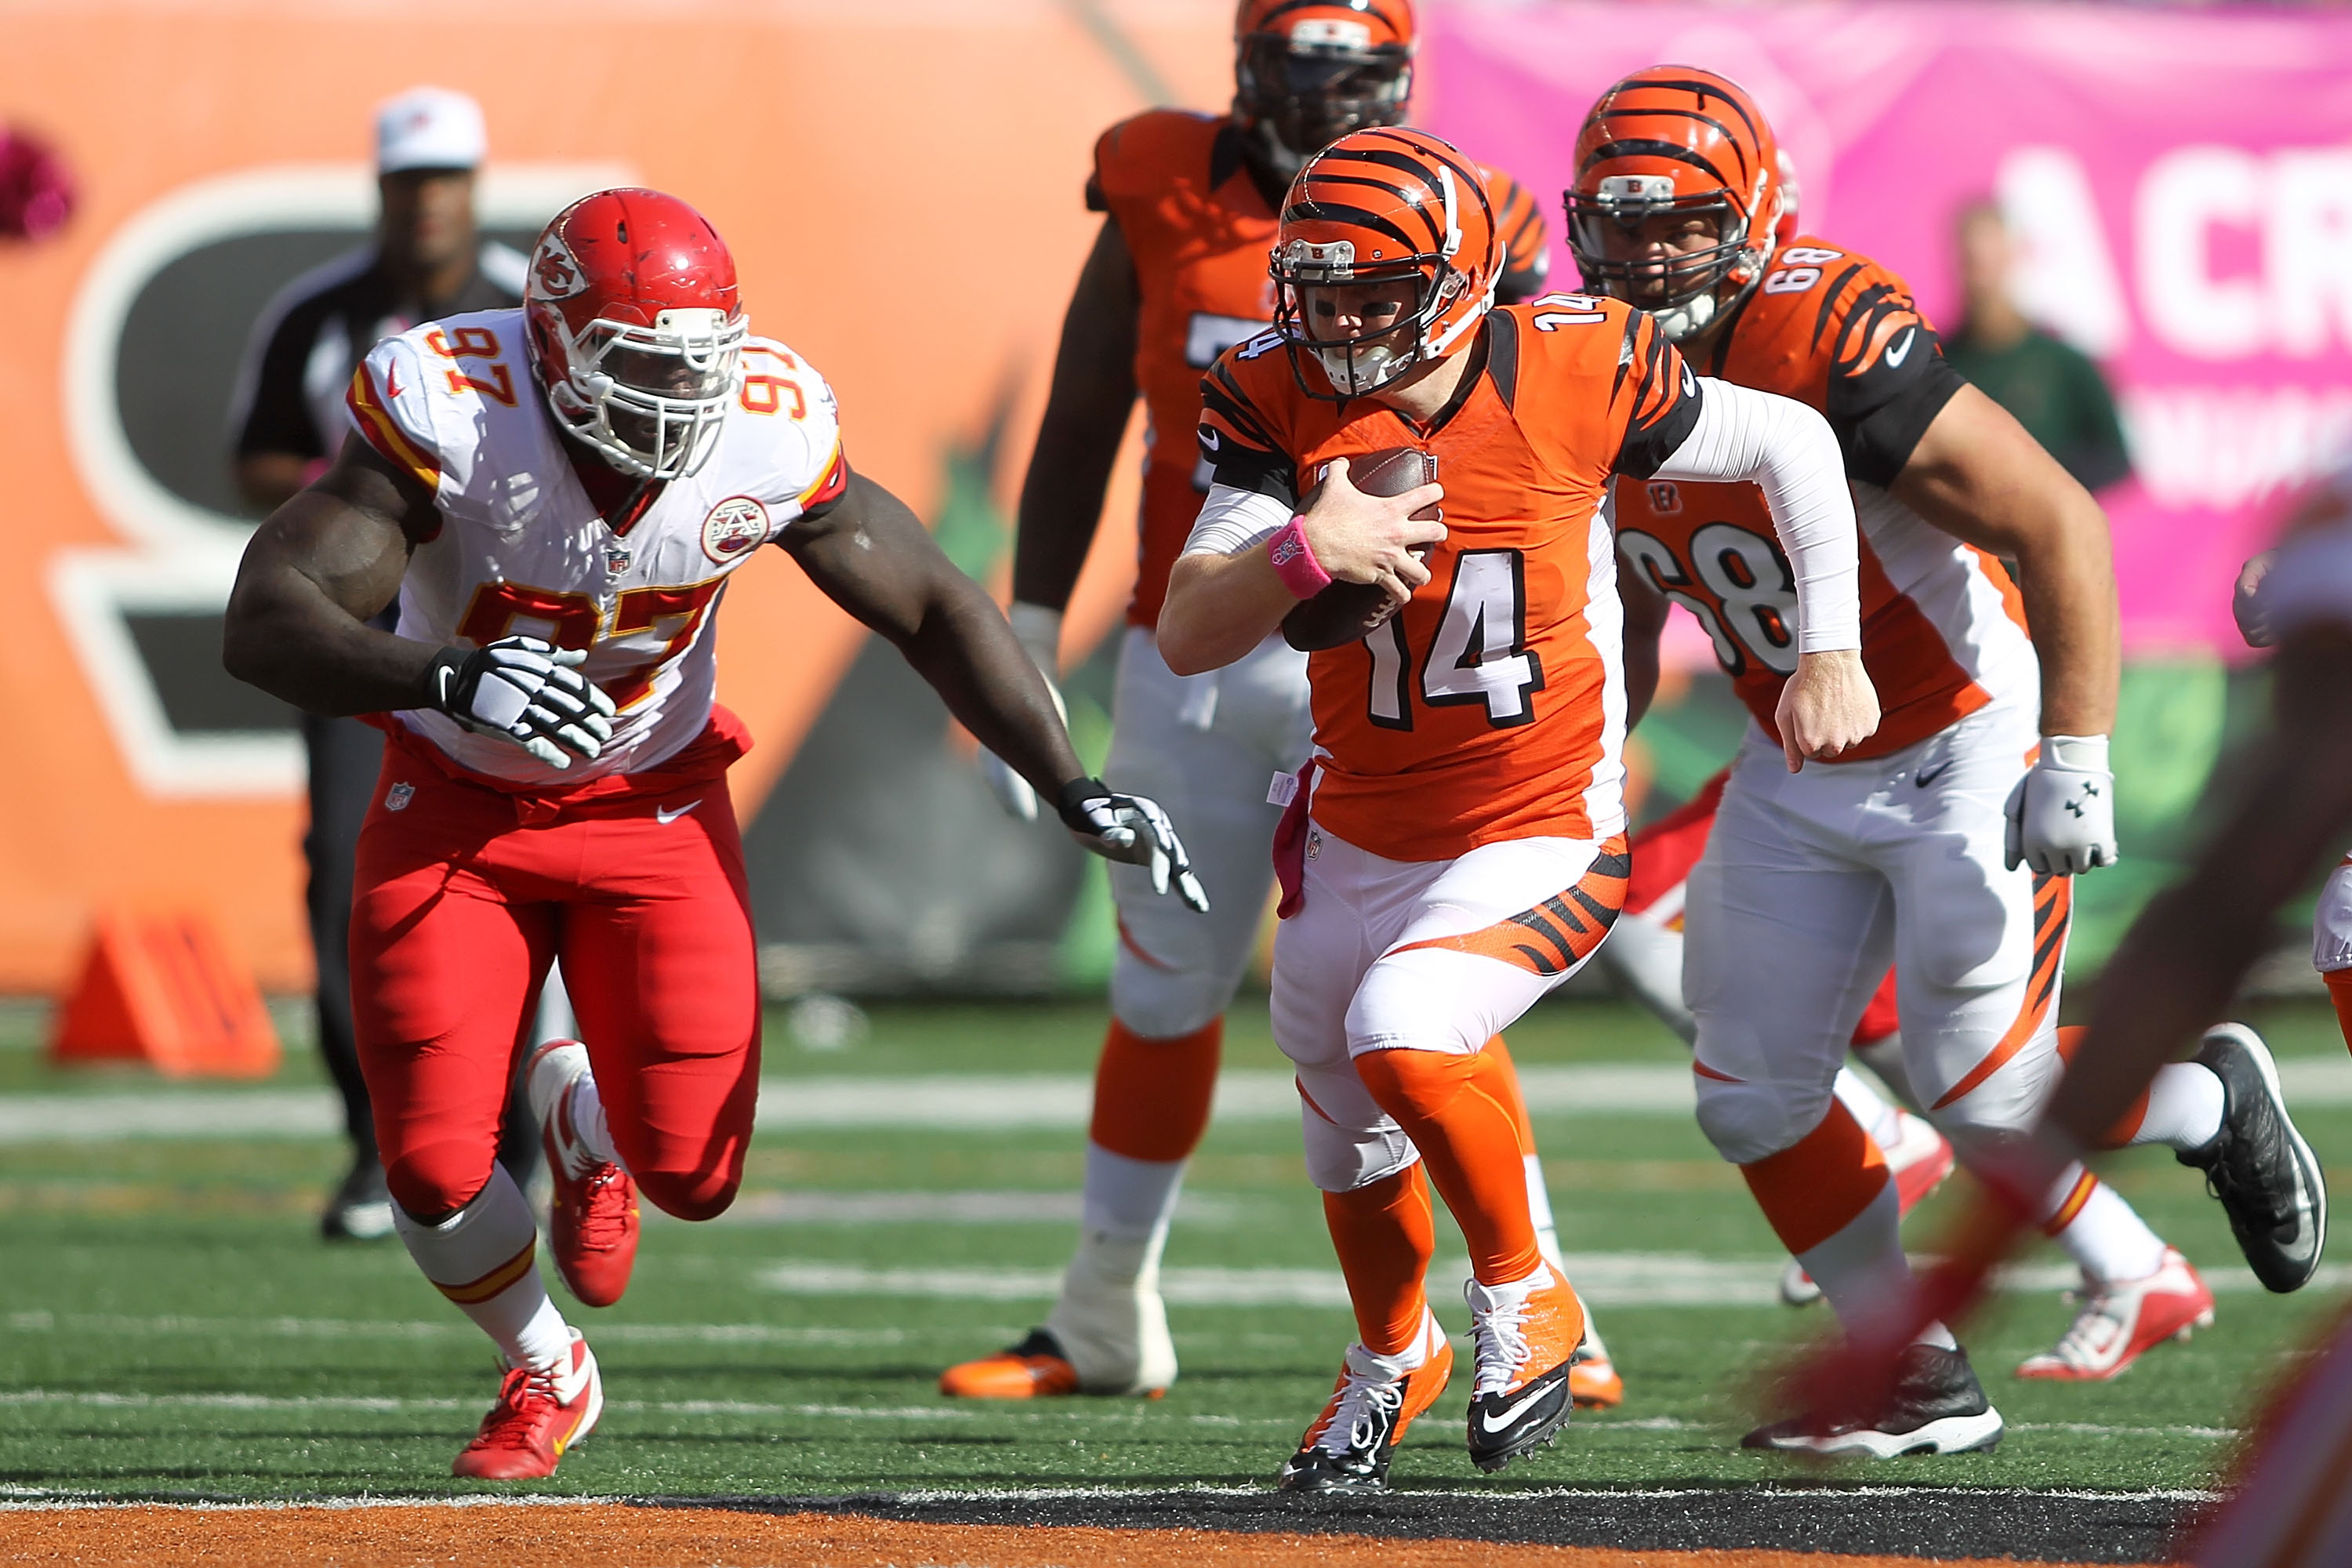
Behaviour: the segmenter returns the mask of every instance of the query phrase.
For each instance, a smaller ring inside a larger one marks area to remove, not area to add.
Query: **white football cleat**
[[[2103,1381],[2120,1375],[2146,1351],[2168,1339],[2187,1342],[2194,1329],[2210,1326],[2214,1319],[2212,1293],[2178,1249],[2166,1247],[2159,1268],[2143,1279],[2100,1282],[2085,1278],[2075,1319],[2053,1350],[2030,1358],[2016,1370],[2020,1378],[2068,1381]]]

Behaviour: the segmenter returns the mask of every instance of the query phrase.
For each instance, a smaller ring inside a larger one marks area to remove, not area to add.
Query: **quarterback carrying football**
[[[1159,650],[1180,675],[1246,658],[1301,604],[1375,586],[1395,608],[1370,635],[1309,656],[1316,744],[1276,837],[1285,896],[1271,998],[1275,1037],[1296,1068],[1307,1169],[1322,1197],[1359,1328],[1330,1399],[1282,1472],[1286,1489],[1377,1490],[1398,1439],[1445,1387],[1454,1355],[1424,1298],[1433,1182],[1469,1242],[1475,1367],[1466,1440],[1473,1463],[1494,1471],[1551,1439],[1570,1414],[1569,1369],[1586,1326],[1576,1292],[1536,1245],[1518,1134],[1487,1042],[1587,961],[1612,922],[1625,887],[1621,624],[1607,499],[1612,475],[1758,480],[1803,600],[1798,668],[1779,709],[1789,768],[1844,754],[1870,735],[1879,713],[1860,658],[1855,524],[1833,437],[1819,415],[1793,401],[1698,378],[1647,316],[1614,300],[1563,293],[1496,309],[1501,246],[1485,179],[1452,145],[1416,131],[1353,132],[1307,163],[1285,197],[1274,256],[1276,328],[1222,354],[1203,379],[1201,447],[1214,480],[1169,584]],[[1402,447],[1434,458],[1441,482],[1371,497],[1349,481],[1351,462],[1385,468]]]
[[[1010,620],[1050,681],[1057,675],[1064,614],[1095,534],[1121,436],[1139,393],[1148,415],[1137,579],[1118,658],[1108,780],[1157,797],[1183,818],[1198,872],[1215,906],[1206,920],[1174,914],[1139,877],[1113,868],[1119,940],[1110,987],[1111,1019],[1098,1060],[1086,1160],[1079,1244],[1046,1321],[1017,1345],[947,1369],[941,1391],[971,1398],[1162,1392],[1178,1373],[1157,1273],[1187,1161],[1208,1127],[1224,1015],[1257,941],[1272,877],[1265,852],[1279,810],[1266,799],[1269,777],[1293,773],[1312,748],[1305,657],[1277,636],[1217,672],[1178,678],[1160,658],[1152,638],[1171,565],[1182,548],[1214,468],[1196,448],[1201,374],[1225,349],[1265,331],[1275,310],[1266,261],[1283,192],[1304,161],[1347,132],[1402,121],[1409,106],[1417,32],[1410,0],[1241,0],[1234,21],[1236,89],[1230,115],[1154,110],[1114,125],[1097,142],[1087,205],[1107,215],[1067,311],[1049,398],[1021,497]],[[1505,252],[1496,295],[1508,304],[1540,293],[1549,261],[1541,212],[1522,186],[1485,169]],[[1595,1330],[1571,1378],[1580,1403],[1617,1404],[1623,1387]],[[1540,1165],[1521,1112],[1529,1194],[1543,1246],[1557,1252]],[[1010,810],[1033,815],[1035,795],[992,756],[984,764]],[[1517,1079],[1498,1041],[1494,1050],[1517,1111]]]
[[[560,956],[584,1039],[541,1047],[527,1073],[554,1182],[550,1251],[577,1299],[602,1307],[622,1296],[637,1250],[638,1194],[680,1219],[708,1219],[729,1207],[740,1179],[758,1089],[760,1009],[743,860],[724,773],[749,743],[742,723],[716,703],[712,618],[730,576],[767,542],[781,545],[834,602],[895,643],[971,731],[1016,764],[1082,843],[1204,904],[1177,837],[1158,807],[1085,777],[1045,686],[987,595],[950,564],[905,504],[846,465],[832,390],[784,344],[750,335],[729,250],[703,217],[673,195],[621,188],[582,198],[551,222],[533,251],[521,308],[460,315],[381,341],[353,374],[347,400],[355,427],[329,472],[265,521],[247,551],[228,611],[224,657],[232,673],[314,713],[374,715],[390,743],[359,848],[351,950],[355,1025],[400,1235],[423,1273],[494,1341],[510,1370],[455,1473],[494,1479],[544,1476],[595,1424],[604,1399],[595,1357],[550,1299],[536,1264],[537,1227],[523,1193],[493,1160],[505,1084],[550,962]],[[397,598],[395,632],[366,624]]]

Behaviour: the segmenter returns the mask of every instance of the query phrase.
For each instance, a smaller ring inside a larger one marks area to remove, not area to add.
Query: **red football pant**
[[[723,775],[678,785],[674,795],[620,796],[558,808],[453,778],[394,744],[360,837],[351,945],[355,1033],[392,1196],[412,1216],[428,1220],[463,1207],[489,1178],[509,1073],[551,961],[560,956],[616,1152],[648,1201],[683,1219],[707,1219],[727,1209],[739,1185],[757,1097],[761,1025],[754,948],[740,844]]]

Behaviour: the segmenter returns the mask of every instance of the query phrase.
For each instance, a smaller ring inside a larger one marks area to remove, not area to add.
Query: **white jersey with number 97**
[[[614,736],[597,759],[557,771],[499,738],[470,732],[432,709],[404,710],[397,719],[467,769],[513,784],[562,786],[657,765],[693,741],[709,722],[716,686],[711,620],[729,575],[811,506],[835,497],[846,480],[835,395],[821,376],[778,342],[748,338],[717,447],[697,475],[672,480],[625,530],[606,523],[573,471],[572,460],[601,461],[559,431],[531,375],[523,311],[513,309],[458,315],[380,342],[356,372],[346,401],[358,431],[381,455],[432,489],[439,516],[436,532],[414,551],[400,594],[399,636],[462,647],[523,634],[589,654],[583,671],[615,702]]]

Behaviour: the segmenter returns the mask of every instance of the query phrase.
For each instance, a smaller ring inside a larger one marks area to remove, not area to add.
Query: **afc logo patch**
[[[772,529],[765,508],[755,499],[738,496],[720,500],[707,516],[702,531],[702,546],[707,555],[715,563],[732,561],[768,540]]]
[[[1661,515],[1671,515],[1680,512],[1681,507],[1677,487],[1674,482],[1652,481],[1647,484],[1647,497],[1651,510]]]

